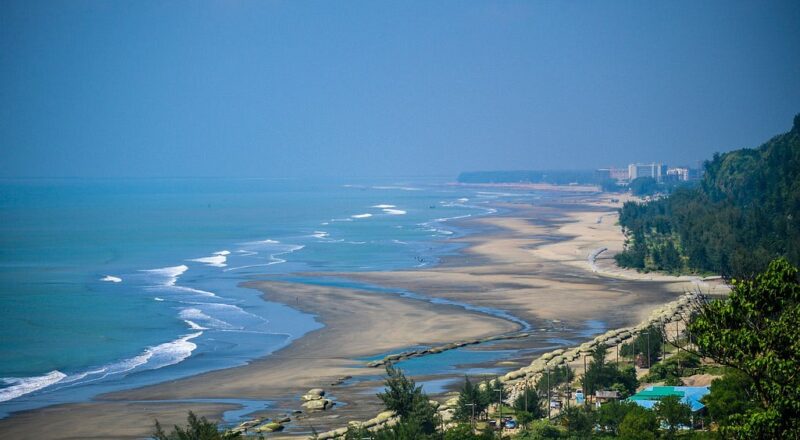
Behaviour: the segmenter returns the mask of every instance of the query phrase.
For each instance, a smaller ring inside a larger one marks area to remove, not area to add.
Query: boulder
[[[322,399],[308,401],[302,404],[303,407],[309,410],[325,410],[333,406],[333,402],[329,399],[321,398]]]
[[[325,393],[324,389],[320,388],[313,388],[315,389],[311,389],[305,394],[310,395],[314,395],[323,396],[326,394]]]
[[[275,432],[280,431],[284,428],[282,424],[275,422],[270,422],[263,425],[262,425],[255,429],[258,432]]]

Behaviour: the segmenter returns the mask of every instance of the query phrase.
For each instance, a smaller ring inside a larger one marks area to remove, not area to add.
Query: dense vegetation
[[[616,256],[619,265],[645,270],[658,270],[677,272],[686,270],[717,273],[729,276],[746,277],[763,270],[772,259],[782,255],[795,265],[800,264],[800,115],[797,115],[791,130],[770,140],[756,149],[744,149],[716,155],[705,163],[705,172],[700,185],[693,188],[678,188],[671,196],[644,203],[627,202],[621,210],[620,222],[627,235],[626,250]]]
[[[800,283],[797,269],[782,258],[771,262],[766,271],[747,281],[733,280],[732,292],[728,298],[706,304],[699,315],[688,326],[701,355],[728,367],[737,372],[712,385],[710,412],[718,414],[724,435],[734,438],[800,438]]]

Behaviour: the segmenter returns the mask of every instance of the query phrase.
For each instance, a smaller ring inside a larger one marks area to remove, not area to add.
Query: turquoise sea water
[[[147,384],[240,364],[267,354],[320,325],[313,317],[280,304],[264,302],[256,291],[236,287],[241,282],[265,274],[286,276],[298,272],[387,270],[435,264],[438,258],[458,248],[446,239],[462,233],[448,220],[493,212],[486,202],[500,198],[531,197],[523,193],[494,193],[418,180],[403,182],[234,179],[83,180],[63,179],[55,180],[0,180],[0,413],[88,399],[100,393]]]

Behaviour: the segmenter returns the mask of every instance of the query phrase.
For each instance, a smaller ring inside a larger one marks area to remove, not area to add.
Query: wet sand
[[[316,315],[326,327],[309,333],[273,355],[246,365],[152,386],[98,397],[94,402],[29,411],[0,421],[0,433],[17,438],[93,438],[140,438],[150,433],[154,416],[171,424],[190,406],[218,421],[225,405],[132,403],[145,401],[228,398],[271,400],[274,406],[263,415],[285,414],[301,407],[299,398],[308,388],[324,387],[339,404],[332,410],[296,416],[288,431],[300,434],[346,425],[347,420],[372,418],[381,408],[373,390],[381,384],[379,369],[366,368],[363,358],[419,345],[430,345],[518,331],[518,323],[452,306],[351,288],[269,281],[247,283],[263,292],[264,297]],[[518,359],[530,358],[535,349],[551,345],[553,336],[576,338],[588,320],[602,321],[609,328],[637,323],[653,309],[693,287],[687,280],[668,277],[650,280],[646,275],[625,272],[621,275],[594,271],[587,258],[591,250],[607,246],[610,250],[600,255],[598,266],[605,267],[614,250],[621,248],[623,237],[614,221],[614,205],[592,194],[568,194],[563,198],[540,205],[501,205],[506,214],[465,220],[464,225],[482,232],[458,239],[467,245],[459,254],[430,269],[389,272],[333,274],[338,277],[417,292],[429,296],[500,309],[526,320],[536,328],[559,327],[563,334],[549,334],[506,343],[506,347],[527,350]],[[341,385],[330,386],[343,376],[354,376]]]

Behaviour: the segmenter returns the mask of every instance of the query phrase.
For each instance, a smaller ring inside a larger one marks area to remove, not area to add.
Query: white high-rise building
[[[628,167],[628,177],[630,181],[640,177],[651,177],[660,183],[667,174],[667,166],[663,164],[654,162],[649,164],[630,164]]]

